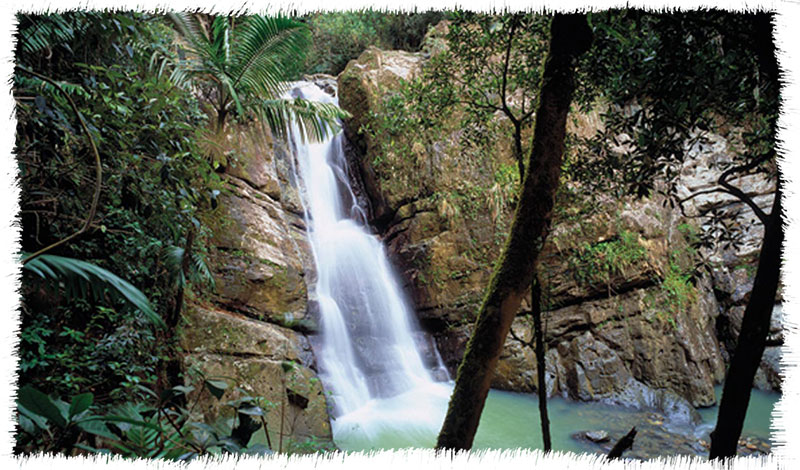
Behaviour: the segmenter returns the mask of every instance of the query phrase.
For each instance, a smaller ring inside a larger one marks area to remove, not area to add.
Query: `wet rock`
[[[545,313],[547,356],[544,385],[549,395],[560,394],[584,400],[608,400],[633,406],[655,406],[688,421],[696,418],[690,409],[715,403],[713,387],[724,378],[727,338],[736,336],[718,333],[730,309],[749,299],[748,265],[735,268],[729,264],[753,254],[760,243],[759,231],[746,228],[743,247],[711,256],[722,264],[724,275],[695,279],[679,305],[672,304],[662,283],[675,264],[688,274],[694,262],[689,244],[697,227],[657,197],[636,200],[601,194],[588,201],[566,188],[566,198],[559,199],[550,235],[538,262],[551,311]],[[513,212],[507,208],[496,211],[485,204],[495,182],[485,169],[514,164],[508,148],[500,144],[487,154],[492,161],[477,161],[462,149],[463,130],[446,121],[434,136],[418,128],[412,135],[392,135],[390,139],[405,151],[384,150],[382,144],[388,136],[359,133],[383,99],[397,93],[403,81],[415,78],[429,55],[371,49],[350,63],[339,78],[340,104],[354,116],[345,129],[356,148],[354,160],[364,181],[365,193],[374,209],[371,220],[387,246],[387,251],[415,305],[422,325],[434,334],[443,360],[451,375],[455,374],[509,225]],[[682,169],[679,190],[683,196],[710,188],[735,154],[724,136],[711,134],[686,146],[687,163]],[[534,352],[508,336],[491,384],[500,389],[531,392],[538,388]],[[569,133],[589,137],[603,125],[599,113],[573,113]],[[693,199],[689,213],[732,204],[729,196],[715,194]],[[628,261],[604,272],[601,247],[627,248]],[[757,179],[745,179],[746,191],[767,206],[771,196],[769,185]],[[467,217],[454,211],[451,195],[472,200],[476,209]],[[528,342],[533,338],[527,319],[515,319],[513,329]],[[446,25],[431,37],[432,49],[447,47],[440,36]],[[761,371],[761,383],[770,384],[774,375]],[[519,312],[523,314],[531,309],[526,295]],[[586,216],[585,206],[601,208]]]
[[[609,439],[608,432],[601,430],[597,431],[588,431],[584,433],[587,439],[593,442],[598,443],[607,442]]]
[[[203,305],[197,300],[188,302],[179,336],[187,384],[195,386],[195,394],[201,393],[196,410],[208,422],[231,416],[231,407],[220,404],[247,394],[265,399],[277,408],[280,403],[287,403],[283,413],[269,412],[266,417],[269,430],[275,437],[282,424],[287,438],[301,441],[313,436],[324,441],[331,439],[327,402],[315,370],[315,360],[311,346],[304,333],[316,330],[314,312],[309,307],[308,291],[312,289],[317,275],[305,266],[312,266],[311,255],[306,239],[305,226],[289,153],[263,129],[232,124],[225,139],[219,143],[226,158],[224,165],[226,190],[218,196],[215,209],[202,215],[211,231],[208,249],[208,266],[215,279],[215,288]],[[203,392],[202,378],[196,372],[205,377],[224,377],[229,386],[221,402]],[[287,360],[296,365],[288,371],[283,367]]]

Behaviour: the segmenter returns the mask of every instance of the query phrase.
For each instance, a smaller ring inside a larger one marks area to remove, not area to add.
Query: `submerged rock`
[[[607,442],[609,439],[608,432],[601,430],[597,431],[586,431],[584,434],[587,439],[593,442],[598,443]]]

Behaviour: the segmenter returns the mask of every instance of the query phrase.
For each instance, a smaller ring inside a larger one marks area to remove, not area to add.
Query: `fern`
[[[87,298],[95,300],[104,300],[107,295],[113,300],[122,301],[142,312],[147,319],[159,326],[164,326],[163,320],[154,310],[146,296],[134,286],[109,271],[91,263],[78,259],[47,254],[43,254],[24,264],[23,268],[39,276],[47,281],[52,285],[63,288],[67,296],[73,298]],[[23,257],[28,255],[23,252]]]

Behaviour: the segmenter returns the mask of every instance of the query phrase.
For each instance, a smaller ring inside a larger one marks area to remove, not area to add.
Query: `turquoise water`
[[[771,430],[772,414],[775,405],[780,397],[779,393],[761,391],[754,388],[751,393],[751,398],[749,403],[742,434],[745,436],[753,436],[758,437],[771,444]],[[698,410],[702,418],[704,423],[711,423],[712,427],[716,421],[718,410],[718,406]],[[722,389],[722,385],[715,387],[717,402],[721,399]]]
[[[577,402],[555,397],[548,400],[553,450],[580,452],[604,452],[634,425],[639,432],[631,456],[644,458],[672,454],[704,454],[699,439],[707,439],[716,419],[717,407],[698,410],[704,422],[696,426],[683,423],[673,423],[666,417],[653,410],[641,410],[592,402]],[[484,409],[472,449],[541,448],[542,444],[537,397],[533,395],[491,390]],[[386,425],[363,432],[357,426],[346,429],[334,423],[334,441],[340,449],[354,451],[388,449],[411,447],[429,448],[434,446],[446,406],[446,393],[434,405],[439,411],[427,411],[427,417],[435,413],[433,424],[414,426],[407,419],[399,426]],[[770,443],[770,426],[772,409],[779,398],[779,394],[753,390],[743,434]],[[571,437],[575,432],[605,430],[611,441],[603,446]],[[717,396],[721,395],[721,387],[717,387]]]

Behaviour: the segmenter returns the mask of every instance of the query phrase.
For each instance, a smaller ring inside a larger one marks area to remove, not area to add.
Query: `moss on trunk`
[[[556,14],[552,20],[549,52],[544,68],[532,148],[528,160],[513,224],[503,252],[497,263],[464,356],[458,370],[455,387],[436,448],[459,449],[471,448],[495,368],[505,340],[522,299],[533,278],[537,258],[543,246],[548,230],[559,180],[563,153],[566,122],[574,87],[573,60],[589,48],[592,36],[584,16]]]

